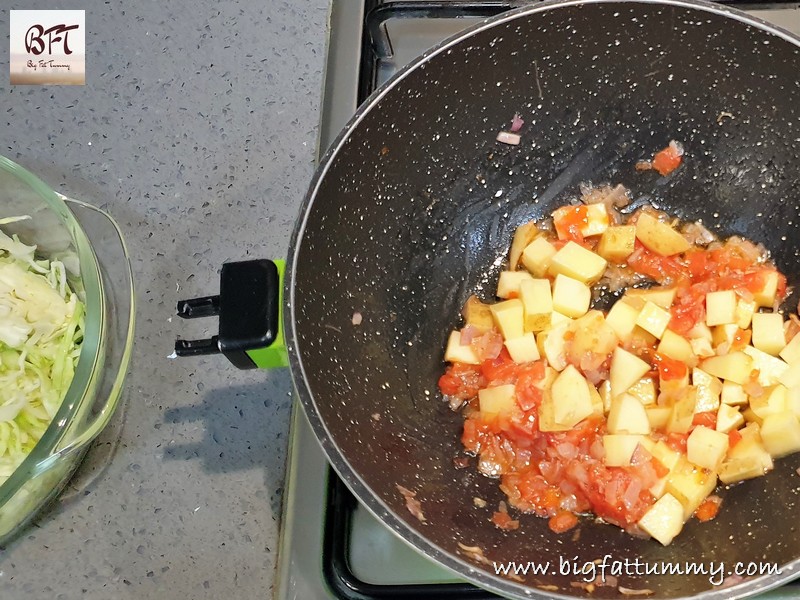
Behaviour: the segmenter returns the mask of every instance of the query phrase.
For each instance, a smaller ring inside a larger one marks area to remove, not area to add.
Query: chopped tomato
[[[549,528],[556,533],[562,533],[571,529],[578,524],[578,518],[574,513],[564,510],[559,510],[557,514],[550,518],[549,523]]]
[[[544,361],[537,361],[521,369],[517,381],[515,390],[517,403],[522,410],[527,411],[539,406],[542,398],[542,391],[538,387],[545,375],[545,365]]]
[[[731,346],[731,350],[741,350],[750,343],[752,332],[750,329],[742,330],[744,329],[739,328],[734,335],[733,340]]]
[[[699,521],[704,522],[714,519],[717,515],[720,508],[721,502],[720,498],[716,496],[710,496],[705,499],[695,511],[694,515]]]
[[[480,368],[482,374],[490,385],[494,384],[497,385],[512,383],[516,378],[519,371],[519,365],[513,361],[506,348],[504,348],[496,358],[484,360]]]
[[[559,208],[554,214],[554,224],[559,240],[574,241],[578,243],[582,243],[584,238],[581,232],[581,228],[588,224],[588,207],[584,205],[570,206]]]
[[[665,176],[677,169],[682,161],[682,150],[675,142],[671,142],[667,147],[657,153],[651,162],[652,168],[659,172],[660,175]]]
[[[698,279],[705,278],[709,273],[713,272],[713,265],[710,259],[709,253],[703,249],[696,248],[690,250],[685,253],[684,258],[688,270],[693,280]]]
[[[742,256],[731,248],[727,247],[723,247],[709,251],[711,259],[716,265],[716,270],[717,274],[721,274],[725,272],[744,270],[752,266],[753,261],[746,257]]]
[[[768,276],[773,273],[777,273],[778,278],[776,298],[783,298],[786,292],[786,277],[781,273],[769,268],[763,268],[751,273],[743,275],[744,284],[749,291],[753,293],[760,293],[765,289]]]
[[[520,448],[526,448],[532,445],[535,441],[538,431],[538,422],[536,408],[526,413],[519,419],[511,419],[507,424],[503,431],[505,437]]]
[[[660,283],[664,283],[668,281],[678,282],[688,278],[688,270],[675,259],[671,257],[662,256],[649,250],[637,240],[635,243],[635,251],[627,258],[627,263],[634,271],[651,278]]]
[[[655,352],[654,355],[654,359],[657,365],[659,372],[659,376],[661,380],[666,381],[680,379],[686,376],[688,372],[688,368],[686,364],[680,361],[671,358],[665,355]]]
[[[445,373],[440,378],[438,384],[443,395],[456,397],[465,400],[476,397],[479,389],[485,385],[477,366],[456,362],[448,366]]]
[[[608,467],[596,462],[589,470],[588,480],[578,482],[589,499],[595,514],[608,521],[624,527],[637,522],[654,502],[652,494],[642,486],[641,482],[625,469],[618,467]]]
[[[660,478],[664,477],[670,473],[670,469],[665,466],[662,462],[655,458],[652,458],[652,465],[655,471],[657,477]]]
[[[506,512],[500,511],[495,511],[491,520],[499,529],[507,530],[514,530],[519,528],[519,521],[512,519],[510,515]]]
[[[469,452],[476,454],[480,451],[483,442],[488,434],[488,430],[478,417],[478,413],[473,413],[475,414],[464,421],[463,430],[461,441],[465,449]]]
[[[508,495],[510,503],[521,510],[534,513],[540,516],[551,516],[555,514],[561,500],[561,494],[557,488],[548,484],[536,467],[532,466],[502,476],[501,489]]]
[[[687,442],[688,434],[675,433],[673,432],[667,435],[665,442],[671,449],[682,453],[686,453],[686,446]]]
[[[692,425],[697,426],[704,426],[713,429],[716,427],[717,415],[716,411],[707,411],[705,412],[700,412],[695,414],[692,421]]]
[[[728,433],[729,443],[729,449],[735,447],[742,438],[741,434],[738,430],[734,429]]]

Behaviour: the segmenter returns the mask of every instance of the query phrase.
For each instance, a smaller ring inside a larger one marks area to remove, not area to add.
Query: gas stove
[[[487,599],[498,597],[463,581],[412,550],[362,507],[333,472],[316,440],[299,402],[294,402],[281,537],[274,597],[279,600]],[[437,43],[486,18],[527,3],[522,2],[422,0],[410,1],[333,0],[330,18],[330,31],[319,139],[319,156],[325,151],[362,101],[399,69]],[[777,0],[737,2],[725,2],[800,35],[800,3]],[[800,585],[792,584],[761,597],[773,599],[800,598]]]

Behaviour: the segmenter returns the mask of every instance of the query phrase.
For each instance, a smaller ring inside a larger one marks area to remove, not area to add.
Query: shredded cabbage
[[[21,242],[16,235],[10,237],[0,230],[0,485],[4,482],[22,462],[40,439],[57,412],[73,377],[83,337],[84,305],[68,286],[66,269],[61,261],[44,259],[36,256],[36,246],[29,246]],[[0,220],[0,225],[21,220],[27,217],[13,217]]]

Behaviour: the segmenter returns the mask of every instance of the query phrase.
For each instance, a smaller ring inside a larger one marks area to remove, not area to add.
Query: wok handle
[[[178,301],[177,316],[188,319],[219,315],[219,334],[203,340],[175,340],[175,355],[181,357],[223,353],[239,369],[266,368],[276,368],[288,366],[288,356],[283,333],[283,280],[286,261],[259,259],[248,261],[225,263],[222,268],[219,295]]]

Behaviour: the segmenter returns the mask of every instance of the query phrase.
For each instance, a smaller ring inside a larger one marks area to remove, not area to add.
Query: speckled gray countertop
[[[237,371],[222,357],[168,360],[176,334],[197,338],[212,333],[215,321],[181,322],[172,317],[177,299],[217,293],[219,268],[225,260],[285,256],[291,229],[313,169],[327,30],[328,0],[154,1],[130,2],[87,0],[64,8],[86,9],[87,85],[72,87],[9,86],[8,81],[8,5],[0,10],[2,48],[0,152],[31,170],[60,192],[106,208],[118,221],[129,244],[137,288],[137,333],[126,402],[61,500],[16,541],[0,551],[0,597],[4,600],[74,599],[249,599],[270,597],[276,553],[291,398],[289,372]],[[13,9],[52,9],[52,1],[19,0]]]

